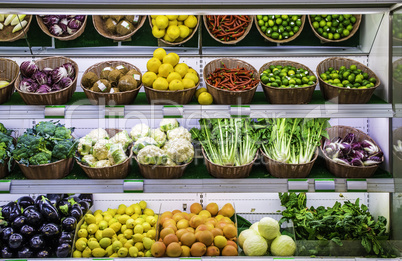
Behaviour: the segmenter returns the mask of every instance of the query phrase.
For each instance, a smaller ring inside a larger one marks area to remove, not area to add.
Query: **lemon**
[[[198,80],[198,76],[192,73],[187,73],[184,77],[184,78],[188,78],[194,81],[195,84],[197,84],[199,79]]]
[[[180,16],[178,15],[168,15],[166,16],[170,21],[175,20]]]
[[[115,231],[111,228],[106,228],[106,229],[102,231],[102,236],[103,238],[108,237],[106,238],[111,238],[115,235]]]
[[[182,21],[178,21],[177,23],[178,27],[179,25],[183,25],[185,23]]]
[[[134,246],[133,246],[129,248],[129,253],[130,257],[137,257],[138,253],[138,249]]]
[[[131,218],[127,220],[126,225],[127,228],[130,229],[134,228],[134,221],[135,223],[134,219]]]
[[[126,212],[125,213],[129,216],[133,215],[135,212],[134,207],[132,206],[130,206],[126,208]]]
[[[126,223],[127,220],[131,218],[129,215],[125,214],[123,215],[121,215],[118,219],[118,220],[122,225]]]
[[[178,21],[176,20],[171,20],[173,21],[169,20],[169,26],[175,25],[176,27],[178,25]]]
[[[167,17],[163,15],[158,15],[156,18],[155,23],[156,21],[156,26],[160,29],[164,29],[168,27],[168,25],[169,21]]]
[[[142,212],[141,209],[140,205],[137,203],[135,204],[133,204],[133,206],[135,210],[135,214],[140,215],[141,215]]]
[[[199,104],[204,105],[208,105],[212,104],[213,100],[213,98],[211,94],[207,92],[203,92],[199,94],[198,99]]]
[[[175,40],[176,39],[180,36],[181,32],[178,26],[176,25],[172,25],[168,27],[166,33],[170,38]]]
[[[156,26],[153,26],[152,29],[152,33],[155,38],[161,38],[165,36],[165,31],[164,29],[160,29]]]
[[[144,247],[142,241],[141,242],[137,242],[134,246],[140,251],[143,251],[144,249]]]
[[[152,226],[154,226],[156,224],[156,220],[158,220],[153,216],[150,216],[146,217],[146,222],[150,224]]]
[[[151,15],[151,18],[154,19],[159,15]]]
[[[179,15],[177,19],[177,20],[182,21],[186,20],[188,17],[188,15]]]
[[[172,72],[174,72],[174,69],[172,65],[168,63],[166,63],[162,64],[159,68],[158,73],[159,71],[159,75],[161,75],[163,77],[168,77],[168,75]]]
[[[146,208],[147,204],[145,201],[140,201],[139,203],[139,207],[140,206],[142,210]]]
[[[197,24],[198,20],[197,19],[194,15],[189,15],[187,19],[185,19],[184,24],[185,25],[190,28],[194,28]]]
[[[112,248],[114,252],[117,252],[123,245],[120,241],[116,241],[112,243]]]
[[[88,224],[94,224],[96,223],[96,219],[94,215],[90,214],[87,214],[83,217],[85,217],[85,222]]]
[[[88,234],[86,229],[80,229],[78,232],[78,237],[81,238],[86,238]]]
[[[158,48],[156,49],[155,49],[153,53],[153,57],[154,57],[160,60],[161,62],[166,55],[167,55],[166,51],[162,48]]]
[[[190,68],[188,69],[188,73],[192,73],[196,75],[198,75],[198,74],[194,69]]]
[[[159,59],[155,58],[151,58],[147,63],[147,70],[151,72],[158,73],[158,70],[161,65],[161,61]]]
[[[134,228],[134,233],[137,234],[139,233],[140,234],[144,233],[143,232],[143,226],[141,225],[136,225]]]
[[[169,90],[175,91],[178,90],[182,90],[184,89],[184,85],[183,85],[182,81],[176,79],[169,83]]]
[[[156,21],[153,17],[151,20],[152,26],[155,26],[156,22]]]
[[[154,88],[152,89],[161,90],[167,90],[169,85],[169,84],[166,79],[162,77],[158,77],[154,82],[152,86]]]
[[[130,239],[132,238],[133,234],[133,230],[129,229],[126,229],[123,233],[125,237],[125,238]]]
[[[178,27],[180,31],[180,37],[183,38],[187,38],[185,37],[189,36],[190,32],[188,27],[184,25],[179,25]]]
[[[180,74],[176,72],[173,72],[168,75],[167,80],[169,83],[173,80],[182,80],[182,78]]]
[[[132,238],[135,243],[140,242],[142,242],[142,240],[144,236],[142,234],[138,233],[137,233],[133,235]]]
[[[148,208],[146,208],[143,212],[143,214],[149,216],[153,216],[155,214],[153,210]]]
[[[81,238],[79,239],[75,242],[75,246],[77,250],[82,251],[87,247],[87,243]]]
[[[88,233],[91,234],[95,234],[98,229],[98,225],[94,224],[90,224],[87,229]]]
[[[147,232],[147,237],[151,238],[155,238],[156,234],[156,230],[152,229]]]
[[[194,81],[188,78],[184,78],[182,81],[184,88],[185,89],[187,89],[195,87]]]
[[[173,65],[171,66],[176,66],[178,64],[179,60],[179,59],[178,55],[172,52],[172,53],[167,54],[163,59],[163,63],[165,64],[167,63]]]
[[[170,38],[166,33],[163,38],[163,40],[167,41],[168,42],[174,42],[174,39]]]
[[[82,256],[82,255],[81,251],[75,250],[73,253],[73,257],[76,258],[81,258]]]
[[[188,73],[189,67],[184,63],[179,63],[181,64],[177,64],[174,69],[175,69],[175,72],[179,73],[181,77],[183,77]]]
[[[148,232],[151,228],[151,225],[147,222],[145,222],[142,224],[144,232]]]
[[[108,222],[104,220],[102,220],[101,222],[100,220],[98,227],[99,225],[99,230],[103,230],[107,228],[108,226]]]

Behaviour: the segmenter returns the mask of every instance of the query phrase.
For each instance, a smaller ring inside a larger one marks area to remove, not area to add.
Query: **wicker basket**
[[[15,82],[15,88],[22,98],[26,104],[31,105],[61,105],[67,103],[75,92],[77,81],[79,69],[77,63],[70,59],[66,57],[56,57],[49,57],[37,60],[35,62],[41,71],[45,67],[55,68],[60,66],[66,63],[72,63],[74,67],[75,71],[75,77],[72,84],[68,87],[58,91],[47,93],[36,93],[24,92],[19,89],[20,82],[22,78],[21,73]]]
[[[311,27],[315,35],[324,43],[332,43],[341,42],[347,40],[353,36],[357,31],[360,25],[362,19],[362,15],[358,15],[356,14],[352,16],[355,16],[356,18],[356,22],[353,26],[353,28],[349,35],[346,37],[335,40],[330,40],[321,36],[315,29],[313,26],[310,15],[308,16],[308,20]]]
[[[28,15],[23,19],[26,20],[28,22],[26,26],[21,30],[18,32],[13,34],[12,31],[14,27],[15,26],[8,26],[3,29],[3,33],[7,33],[5,32],[9,31],[9,37],[4,38],[0,38],[0,42],[13,42],[20,39],[25,38],[28,32],[32,19],[32,15]]]
[[[97,168],[93,168],[83,164],[76,158],[77,163],[83,170],[89,178],[96,179],[121,179],[126,178],[130,171],[130,165],[133,154],[130,146],[127,150],[129,154],[127,159],[123,162],[119,164],[109,167]],[[107,127],[106,131],[111,138],[122,130],[116,129],[108,129]]]
[[[208,173],[211,175],[216,178],[233,179],[241,178],[245,178],[249,176],[252,170],[253,165],[256,160],[258,156],[258,152],[257,152],[255,157],[252,162],[249,163],[245,165],[237,166],[224,166],[215,164],[210,161],[205,153],[204,149],[202,147],[202,153],[205,160],[206,165]]]
[[[223,41],[217,38],[209,31],[208,24],[208,19],[206,15],[203,16],[204,24],[204,25],[207,30],[209,34],[214,40],[223,44],[235,44],[239,42],[245,38],[248,34],[250,32],[251,28],[253,25],[253,16],[250,16],[250,23],[247,27],[246,30],[243,35],[238,38],[236,39],[238,40],[224,41]]]
[[[200,23],[201,17],[199,14],[197,17],[197,23],[196,27],[195,27],[190,35],[181,41],[179,42],[170,42],[166,41],[162,38],[159,38],[158,40],[166,45],[171,46],[176,46],[181,45],[185,43],[191,39],[194,35],[196,32],[198,28]],[[149,22],[151,28],[151,30],[153,26],[152,24],[152,20],[151,16],[148,16]]]
[[[318,156],[318,147],[312,159],[310,162],[303,164],[292,164],[279,162],[272,159],[267,156],[262,149],[260,151],[263,157],[263,163],[269,173],[273,176],[277,178],[304,178],[308,176]]]
[[[275,39],[269,37],[263,32],[258,24],[258,21],[257,16],[254,16],[254,21],[258,31],[265,39],[271,42],[278,43],[287,43],[294,40],[295,39],[300,35],[304,27],[306,18],[306,15],[302,15],[301,17],[301,21],[302,23],[299,29],[293,36],[286,39],[279,40]]]
[[[181,165],[172,166],[154,165],[145,165],[138,162],[137,157],[133,156],[136,161],[142,176],[147,179],[175,179],[179,178],[183,176],[185,170],[188,166],[193,160],[185,164]]]
[[[74,163],[74,158],[69,158],[67,159],[59,160],[59,161],[52,163],[40,165],[33,165],[27,166],[23,164],[17,163],[25,177],[29,179],[60,179],[66,176],[72,171]]]
[[[141,16],[141,17],[137,24],[134,26],[135,28],[132,32],[126,35],[121,36],[117,34],[111,34],[110,32],[106,31],[104,26],[104,22],[101,16],[97,15],[93,15],[95,16],[92,16],[94,26],[97,32],[101,35],[106,38],[112,39],[115,41],[124,41],[130,38],[144,25],[146,18],[146,16]]]
[[[317,82],[314,84],[307,87],[287,88],[280,88],[268,86],[261,82],[262,87],[267,100],[269,102],[273,104],[306,104],[310,103],[315,89],[317,84]],[[308,70],[310,75],[314,75],[313,71],[306,66],[302,64],[291,61],[282,60],[276,61],[269,62],[265,64],[261,67],[259,71],[260,76],[269,66],[274,65],[280,65],[284,66],[289,65],[293,66],[297,68],[302,68]]]
[[[244,91],[230,91],[216,88],[208,83],[206,80],[209,74],[214,72],[218,68],[222,68],[222,64],[224,64],[229,68],[243,67],[254,72],[254,76],[259,80],[259,75],[256,69],[251,65],[243,61],[237,59],[225,58],[220,58],[222,59],[217,59],[210,62],[204,67],[203,76],[208,91],[212,96],[215,103],[220,104],[236,105],[237,104],[250,104],[253,98],[257,88],[258,84],[251,89]]]
[[[14,61],[8,59],[0,58],[0,80],[6,80],[10,82],[6,87],[0,88],[0,104],[2,104],[8,101],[11,97],[14,92],[14,84],[18,76],[19,72],[19,68],[18,64]]]
[[[82,25],[74,34],[65,36],[55,36],[52,34],[50,32],[46,25],[43,22],[42,18],[38,15],[36,15],[36,19],[39,26],[43,32],[49,36],[62,41],[68,41],[73,40],[77,38],[84,32],[87,22],[88,16],[85,16],[84,23],[83,21]]]
[[[332,102],[342,104],[360,104],[367,103],[370,99],[375,90],[380,84],[380,80],[376,74],[364,65],[354,60],[345,58],[337,57],[331,57],[333,58],[328,58],[319,63],[316,70],[320,86],[320,89],[323,94],[325,100],[329,100]],[[367,72],[370,78],[373,77],[376,79],[376,83],[374,87],[366,89],[360,89],[341,87],[334,86],[324,82],[320,75],[326,71],[330,67],[336,68],[340,68],[340,66],[344,66],[348,67],[353,64],[357,65],[357,69],[361,69],[363,73]]]
[[[95,92],[88,89],[83,86],[81,80],[81,86],[87,97],[93,105],[105,104],[106,105],[127,105],[133,103],[137,96],[140,89],[141,89],[142,83],[135,89],[129,91],[114,93],[105,93]],[[129,63],[122,61],[104,61],[106,62],[101,62],[93,65],[86,70],[83,75],[89,72],[93,72],[99,76],[104,67],[115,67],[119,65],[123,65],[129,69],[133,69],[137,70],[140,74],[142,80],[142,75],[140,70],[135,66]]]
[[[324,151],[323,147],[325,143],[326,139],[323,139],[320,149],[324,157],[326,164],[327,169],[335,176],[341,178],[368,178],[372,176],[376,171],[379,166],[379,164],[368,166],[349,166],[337,163],[328,157]],[[369,137],[368,135],[361,131],[352,127],[339,125],[327,129],[330,140],[337,137],[345,137],[349,133],[353,133],[358,141],[366,140],[370,141],[378,147],[374,140]],[[384,161],[384,157],[382,157],[382,161]]]

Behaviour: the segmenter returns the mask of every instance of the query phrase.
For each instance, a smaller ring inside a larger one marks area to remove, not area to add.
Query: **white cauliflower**
[[[87,136],[83,137],[84,138],[79,139],[78,150],[79,154],[82,155],[87,155],[91,153],[91,149],[92,149],[93,142],[91,138]]]
[[[190,142],[192,141],[190,132],[185,128],[183,127],[179,127],[171,130],[167,131],[167,137],[169,141],[172,141],[176,139],[184,139],[189,141]]]
[[[158,165],[163,164],[167,161],[167,157],[165,153],[158,147],[154,145],[149,145],[140,150],[137,156],[139,163],[146,165]]]
[[[161,147],[165,144],[166,140],[166,134],[162,131],[159,129],[154,129],[150,131],[152,132],[151,133],[150,137],[154,139],[157,143],[158,148],[159,147]]]
[[[166,166],[176,166],[177,164],[168,157],[166,161],[163,165]]]
[[[110,140],[110,142],[116,144],[121,144],[124,150],[126,150],[131,143],[133,142],[131,138],[130,138],[128,133],[126,133],[128,132],[124,130],[114,135]]]
[[[163,119],[160,123],[160,129],[165,132],[167,132],[169,130],[179,127],[179,124],[177,120],[175,119]]]
[[[136,141],[140,138],[142,137],[146,137],[150,136],[150,129],[148,125],[141,123],[142,124],[138,124],[133,127],[130,132],[130,135],[134,141]]]
[[[116,143],[118,144],[111,144],[110,147],[108,157],[109,160],[112,165],[116,165],[121,163],[125,161],[128,157],[126,154],[122,144],[120,143]]]
[[[110,140],[104,139],[99,139],[95,144],[93,148],[93,156],[98,160],[104,160],[108,159],[109,148]]]
[[[85,163],[89,165],[90,166],[94,165],[95,164],[97,160],[96,159],[93,155],[86,155],[84,156],[83,156],[81,161],[83,162],[81,163]]]
[[[145,147],[151,145],[157,146],[158,145],[156,141],[153,138],[149,137],[145,137],[138,139],[134,144],[132,149],[135,154],[138,154],[139,151]]]
[[[93,143],[91,144],[94,145],[98,140],[105,139],[109,139],[109,136],[106,130],[100,128],[98,129],[92,130],[90,133],[85,136],[91,139]]]
[[[101,161],[97,161],[94,165],[91,165],[91,167],[98,168],[108,167],[112,166],[109,160],[99,160]]]
[[[190,141],[180,138],[169,142],[168,146],[166,146],[165,150],[168,157],[173,160],[176,164],[186,163],[192,160],[194,156],[194,148]]]

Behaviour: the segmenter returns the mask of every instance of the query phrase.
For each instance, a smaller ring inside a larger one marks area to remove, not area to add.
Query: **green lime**
[[[354,71],[357,70],[357,66],[355,65],[351,65],[350,68],[350,70]]]
[[[269,26],[272,27],[275,25],[274,21],[273,20],[269,20],[268,23]]]
[[[258,20],[258,24],[260,27],[265,25],[263,24],[265,24],[263,20]]]

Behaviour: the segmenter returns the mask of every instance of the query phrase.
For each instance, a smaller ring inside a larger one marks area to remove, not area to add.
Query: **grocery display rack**
[[[93,128],[114,128],[129,129],[140,121],[155,127],[162,118],[177,118],[182,126],[189,128],[198,126],[197,120],[202,117],[223,118],[235,117],[266,118],[286,117],[331,118],[335,125],[342,123],[362,130],[375,139],[385,153],[386,161],[372,178],[360,180],[337,178],[326,171],[322,161],[318,172],[305,179],[277,179],[269,176],[262,166],[256,166],[249,179],[215,179],[207,173],[202,161],[202,155],[197,155],[189,174],[180,179],[164,180],[143,179],[135,167],[125,180],[91,180],[86,177],[77,165],[67,179],[55,180],[28,180],[18,173],[0,181],[0,202],[15,199],[20,194],[59,193],[95,193],[95,205],[101,208],[123,202],[146,200],[157,209],[159,205],[185,210],[193,202],[222,204],[234,201],[237,213],[252,221],[255,215],[270,215],[281,209],[277,193],[291,191],[306,191],[311,204],[330,205],[335,201],[360,198],[367,205],[374,216],[384,215],[389,219],[393,244],[402,252],[401,219],[402,199],[402,161],[392,155],[393,131],[402,126],[402,107],[395,95],[397,86],[392,81],[392,61],[402,57],[402,48],[397,46],[390,35],[393,15],[402,12],[402,4],[398,1],[382,0],[324,1],[312,0],[307,3],[299,0],[271,1],[254,0],[248,3],[239,0],[231,1],[160,0],[140,1],[117,0],[111,5],[109,0],[71,0],[67,6],[64,2],[46,0],[22,1],[5,1],[0,2],[0,7],[3,13],[54,14],[125,14],[129,12],[140,14],[222,14],[236,14],[241,13],[253,15],[264,13],[283,14],[363,13],[364,17],[359,33],[352,44],[324,45],[311,38],[312,45],[302,41],[295,44],[274,45],[265,43],[260,35],[235,46],[223,46],[213,42],[203,28],[202,22],[198,31],[189,43],[179,47],[167,47],[145,36],[151,30],[145,29],[138,31],[141,36],[139,41],[120,42],[102,40],[98,43],[79,41],[62,43],[49,37],[37,39],[42,33],[34,30],[27,34],[31,49],[27,48],[25,40],[14,44],[0,44],[0,56],[15,60],[19,64],[27,59],[58,55],[67,56],[77,62],[80,68],[76,93],[68,104],[59,106],[27,106],[16,92],[9,102],[0,106],[0,122],[19,133],[42,120],[59,120],[69,127],[76,127],[75,135],[80,138]],[[252,103],[244,106],[230,105],[218,105],[202,106],[193,101],[186,105],[165,106],[148,104],[142,90],[133,105],[117,106],[91,105],[78,85],[85,69],[98,62],[108,60],[122,60],[132,63],[145,72],[145,65],[157,45],[179,54],[182,60],[202,74],[203,67],[210,61],[220,57],[230,57],[245,60],[257,69],[270,60],[284,59],[303,63],[315,72],[317,64],[328,57],[341,56],[356,60],[370,67],[380,77],[382,84],[368,104],[347,104],[324,102],[317,88],[310,105],[273,105],[266,102],[260,86]],[[224,260],[279,260],[275,257],[240,257],[218,258]],[[324,260],[362,260],[367,258],[353,257],[318,257]],[[295,256],[294,260],[311,260],[311,257]],[[217,260],[217,258],[203,257],[191,260]],[[94,33],[87,24],[87,36]],[[171,258],[170,260],[190,260],[183,258]],[[137,260],[158,260],[151,258],[141,258]],[[310,30],[307,23],[304,30]],[[391,260],[402,260],[398,257]]]

